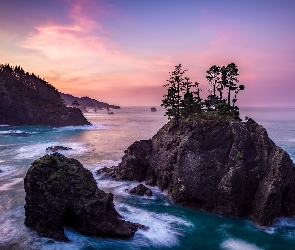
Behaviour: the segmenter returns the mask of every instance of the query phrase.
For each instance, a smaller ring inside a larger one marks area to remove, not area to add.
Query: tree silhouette
[[[180,64],[176,66],[175,65],[175,70],[171,72],[169,72],[170,74],[170,78],[165,81],[169,82],[162,86],[167,88],[167,94],[164,94],[161,106],[164,106],[166,109],[166,115],[167,115],[169,119],[173,116],[177,121],[180,117],[181,96],[181,90],[183,83],[184,80],[183,75],[186,71],[187,70],[182,70],[182,65]]]
[[[212,65],[209,70],[206,71],[206,78],[210,84],[211,86],[210,95],[211,93],[211,98],[213,102],[217,100],[217,97],[216,92],[219,91],[219,96],[220,96],[219,100],[223,99],[222,98],[222,92],[223,88],[220,82],[221,76],[221,68],[220,66]]]
[[[226,66],[222,66],[222,67],[214,65],[206,71],[206,78],[211,86],[210,93],[205,101],[200,96],[201,88],[200,90],[198,82],[192,83],[190,78],[182,76],[188,70],[182,70],[182,65],[180,64],[176,66],[174,71],[170,72],[170,77],[164,87],[167,87],[167,94],[164,94],[161,106],[166,107],[166,114],[169,119],[174,118],[177,120],[182,117],[187,117],[193,114],[208,112],[211,112],[211,117],[215,115],[232,117],[236,120],[240,120],[239,113],[239,108],[235,105],[237,101],[237,95],[240,91],[245,89],[244,85],[237,85],[239,75],[237,66],[233,63],[231,63]],[[227,89],[227,98],[223,98],[223,91]]]
[[[237,66],[233,63],[231,63],[226,66],[227,67],[223,66],[221,69],[221,82],[224,87],[227,88],[227,103],[229,110],[231,106],[231,92],[236,90],[239,87],[235,84],[239,82],[238,77],[238,70]]]
[[[75,106],[77,109],[80,105],[77,100],[74,100],[72,104],[70,105],[74,108]]]

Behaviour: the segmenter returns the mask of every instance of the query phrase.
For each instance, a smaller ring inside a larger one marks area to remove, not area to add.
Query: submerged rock
[[[140,184],[130,190],[129,193],[132,194],[138,195],[141,196],[145,195],[150,196],[152,196],[152,192],[150,188],[148,188],[142,184]]]
[[[46,150],[47,151],[57,152],[59,150],[70,150],[73,148],[62,146],[49,146],[51,147],[47,147]]]
[[[26,194],[25,215],[25,225],[35,230],[37,234],[55,239],[61,241],[66,241],[67,237],[65,236],[63,226],[68,226],[83,234],[95,236],[114,237],[132,237],[138,228],[146,228],[139,224],[122,220],[114,207],[112,193],[106,193],[98,188],[95,180],[91,172],[82,166],[80,162],[75,159],[68,158],[59,153],[55,153],[50,155],[46,155],[39,159],[33,162],[26,175],[24,181],[24,185]]]
[[[260,125],[254,122],[212,121],[197,119],[177,122],[171,120],[150,140],[137,141],[127,149],[119,165],[103,171],[117,180],[145,181],[147,185],[155,185],[166,191],[173,201],[181,204],[199,208],[223,215],[238,217],[250,216],[258,225],[271,225],[276,218],[283,216],[291,217],[295,215],[295,170],[294,165],[288,154],[274,143],[268,136],[267,131]]]

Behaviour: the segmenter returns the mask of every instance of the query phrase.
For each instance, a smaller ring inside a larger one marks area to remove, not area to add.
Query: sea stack
[[[138,228],[145,228],[142,225],[122,220],[114,207],[112,194],[99,189],[95,180],[91,172],[82,166],[80,162],[75,159],[68,158],[59,153],[55,153],[50,155],[46,155],[39,159],[33,162],[24,179],[24,185],[26,194],[25,215],[25,225],[33,229],[38,235],[49,237],[59,241],[66,241],[68,240],[64,233],[63,226],[68,226],[83,234],[94,236],[111,237],[119,237],[121,238],[132,237]]]
[[[275,219],[282,216],[291,217],[295,215],[295,170],[294,165],[288,154],[274,143],[268,136],[267,132],[263,127],[252,120],[247,122],[198,119],[183,119],[179,121],[171,120],[149,140],[138,141],[129,146],[119,165],[106,170],[104,172],[118,180],[144,181],[148,185],[155,185],[166,192],[174,202],[227,216],[240,217],[250,217],[259,225],[271,225]]]

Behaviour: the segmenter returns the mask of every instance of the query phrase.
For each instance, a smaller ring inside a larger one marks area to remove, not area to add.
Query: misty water
[[[103,110],[96,113],[90,113],[84,114],[93,125],[89,126],[55,128],[40,126],[0,126],[0,249],[122,249],[224,249],[228,250],[243,249],[295,249],[295,219],[281,218],[273,226],[262,228],[257,226],[247,218],[241,219],[223,217],[198,210],[178,205],[169,200],[165,194],[156,187],[152,187],[153,197],[139,197],[128,194],[124,191],[133,187],[138,183],[125,181],[117,182],[103,176],[94,174],[97,169],[116,165],[120,162],[126,148],[136,140],[151,138],[167,121],[163,110],[159,108],[157,112],[151,112],[149,107],[132,107],[114,110],[115,115],[109,115]],[[57,242],[51,239],[38,236],[35,232],[24,226],[25,210],[24,212],[25,196],[23,185],[23,178],[31,163],[36,159],[46,154],[46,148],[55,145],[61,145],[73,148],[63,152],[66,156],[76,158],[93,173],[99,188],[114,194],[115,207],[124,219],[143,224],[150,228],[146,231],[138,231],[132,239],[113,239],[84,236],[65,227],[66,236],[72,241],[69,243]],[[290,154],[291,158],[295,160],[295,108],[241,108],[241,117],[249,116],[265,127],[271,139]]]

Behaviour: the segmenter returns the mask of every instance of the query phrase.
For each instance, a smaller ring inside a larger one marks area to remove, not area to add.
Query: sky
[[[0,0],[0,63],[21,66],[25,71],[32,72],[48,81],[60,91],[80,97],[87,96],[107,103],[123,106],[160,106],[165,90],[163,86],[176,65],[181,64],[187,70],[186,74],[191,80],[200,82],[203,97],[208,96],[208,83],[206,79],[206,71],[213,65],[223,66],[233,62],[238,66],[240,84],[245,85],[245,90],[239,93],[237,106],[295,106],[295,0],[249,0],[245,1],[227,0],[52,0]]]

